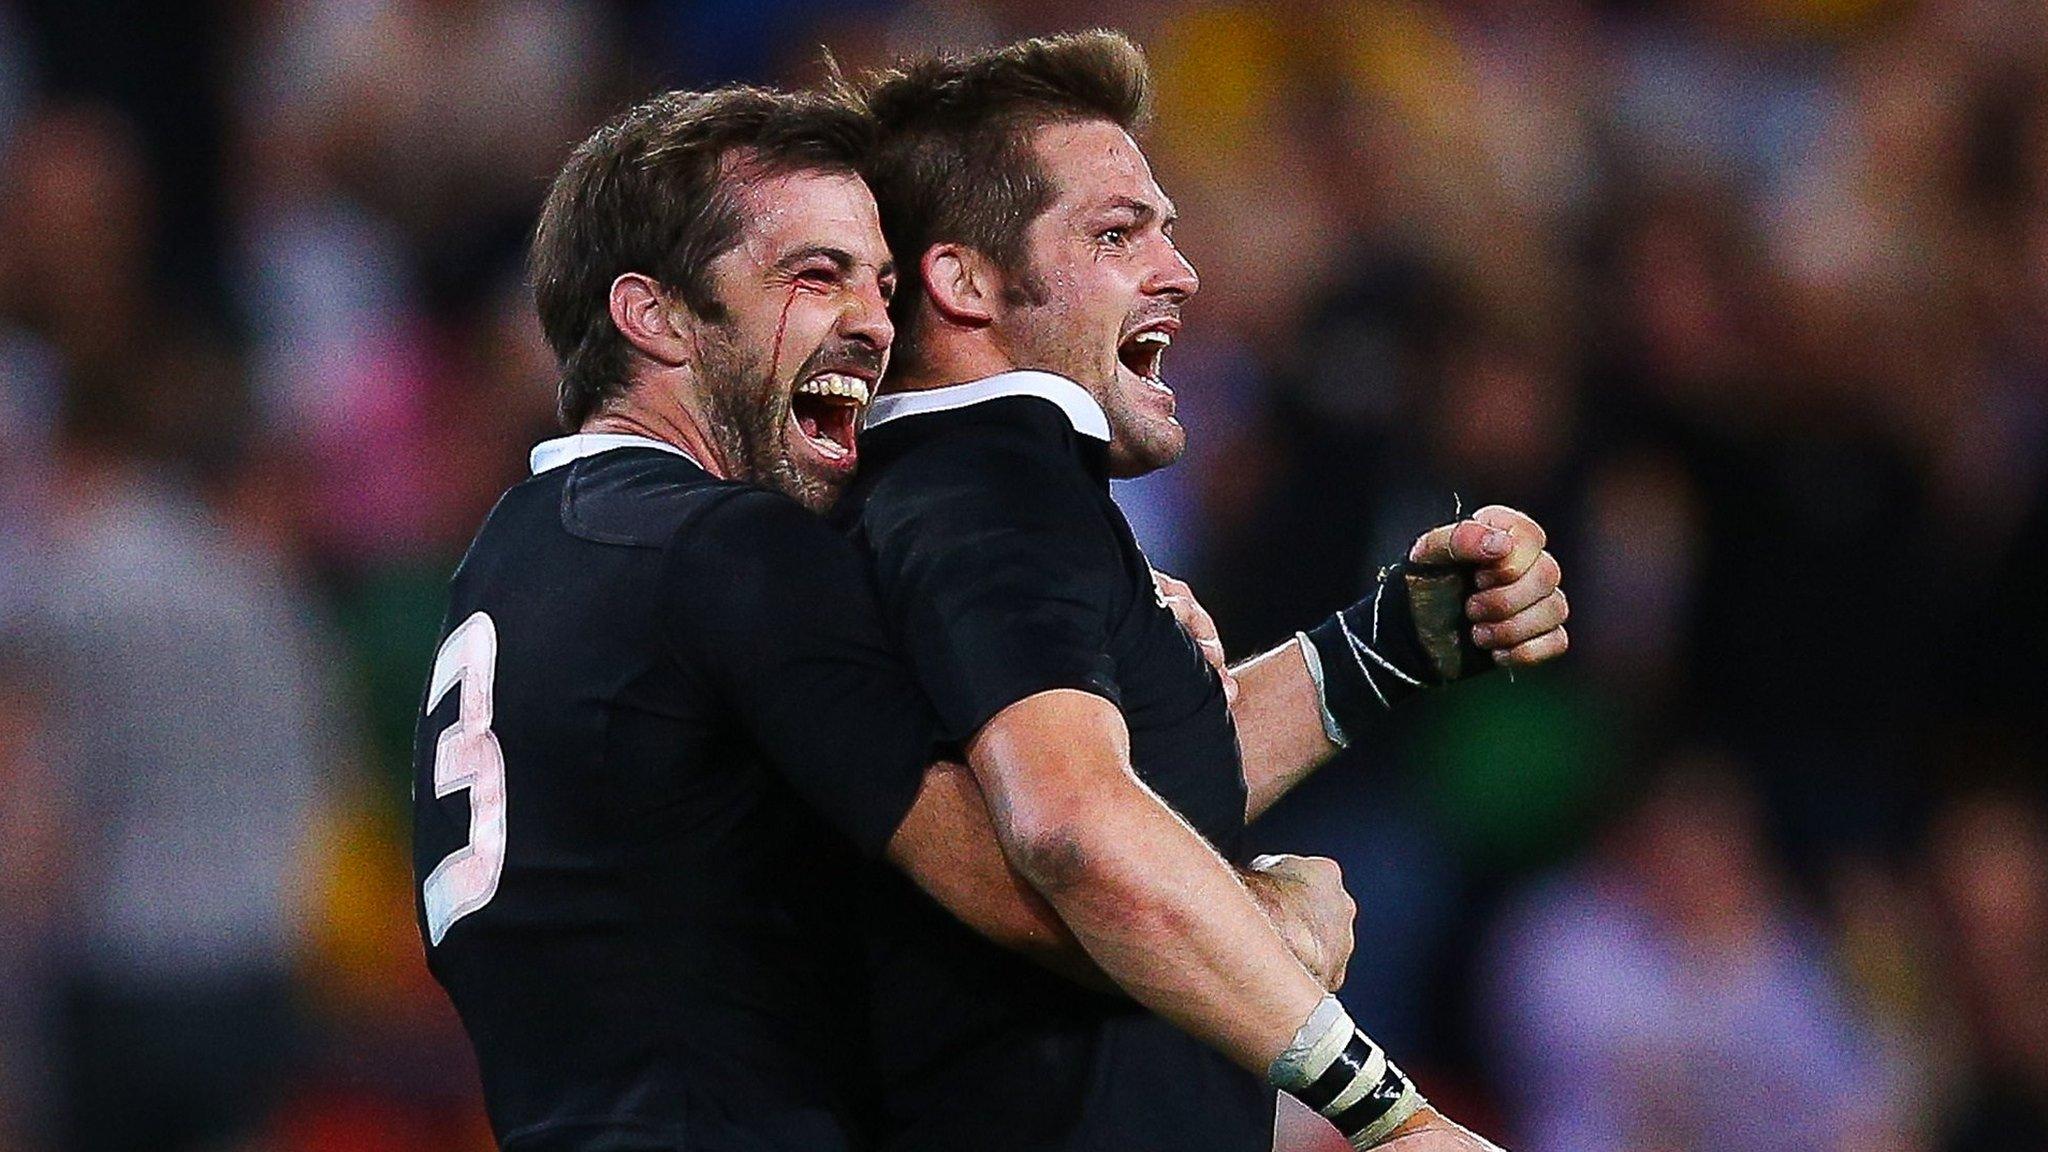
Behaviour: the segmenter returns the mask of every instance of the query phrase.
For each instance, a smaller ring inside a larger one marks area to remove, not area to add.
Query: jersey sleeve
[[[935,748],[935,719],[907,668],[888,646],[871,580],[851,544],[795,502],[766,491],[748,491],[724,501],[698,517],[670,546],[667,562],[670,640],[680,658],[696,669],[737,712],[739,723],[802,797],[871,855],[880,855],[913,802]]]
[[[936,708],[946,740],[965,743],[1001,710],[1032,695],[1055,689],[1087,690],[1122,705],[1109,644],[1123,569],[1114,536],[1072,463],[1029,443],[982,442],[972,451],[941,456],[897,475],[870,500],[861,523],[892,634]]]

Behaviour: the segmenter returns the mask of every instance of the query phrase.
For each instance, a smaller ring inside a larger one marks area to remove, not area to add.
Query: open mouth
[[[871,384],[860,377],[840,372],[824,372],[809,378],[796,387],[791,398],[791,419],[814,452],[828,462],[851,460],[855,454],[860,414],[871,398]]]
[[[1157,387],[1164,388],[1161,373],[1164,352],[1171,345],[1172,333],[1164,327],[1152,327],[1138,330],[1130,334],[1118,348],[1118,357],[1121,363],[1134,374]]]

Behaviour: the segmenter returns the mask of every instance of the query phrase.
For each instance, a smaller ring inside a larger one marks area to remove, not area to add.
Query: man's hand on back
[[[1152,575],[1159,596],[1198,647],[1205,660],[1217,673],[1222,682],[1227,703],[1235,704],[1238,692],[1238,683],[1229,666],[1217,627],[1210,615],[1197,599],[1188,583],[1154,568]]]

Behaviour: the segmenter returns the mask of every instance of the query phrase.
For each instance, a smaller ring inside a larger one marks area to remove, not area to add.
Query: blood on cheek
[[[778,323],[777,329],[771,351],[770,370],[779,374],[780,352],[783,344],[789,315],[800,286],[796,283],[792,282],[788,290]]]

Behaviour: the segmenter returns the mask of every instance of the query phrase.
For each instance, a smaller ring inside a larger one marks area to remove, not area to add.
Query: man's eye
[[[829,268],[815,268],[805,270],[799,273],[797,278],[800,283],[808,287],[827,289],[837,286],[838,276],[836,270]]]
[[[1128,230],[1118,227],[1106,229],[1098,233],[1099,242],[1112,246],[1122,246],[1128,239]]]

